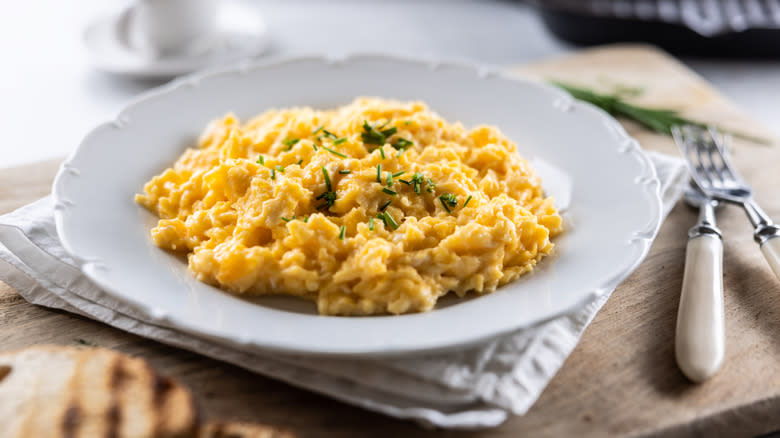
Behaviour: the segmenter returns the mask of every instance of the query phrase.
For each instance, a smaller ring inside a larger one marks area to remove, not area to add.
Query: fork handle
[[[760,244],[761,251],[776,276],[780,279],[780,236],[772,236]]]
[[[713,234],[704,234],[691,238],[688,242],[686,250],[685,267],[677,320],[675,344],[675,353],[678,366],[689,379],[695,382],[700,382],[710,377],[719,369],[724,357],[724,317],[723,302],[722,257],[723,246],[720,236]],[[774,247],[780,251],[780,238]]]

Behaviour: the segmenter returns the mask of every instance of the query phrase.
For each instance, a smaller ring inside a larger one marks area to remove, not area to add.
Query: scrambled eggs
[[[562,221],[551,199],[544,196],[539,178],[496,127],[481,126],[468,130],[459,123],[448,123],[421,103],[360,97],[348,105],[324,112],[307,107],[268,111],[243,124],[232,114],[212,122],[201,136],[197,149],[188,149],[174,165],[149,181],[135,200],[161,217],[150,236],[160,248],[188,253],[189,268],[199,279],[237,294],[290,294],[314,300],[321,314],[338,315],[398,314],[431,310],[438,298],[452,291],[461,297],[468,292],[486,294],[532,270],[538,261],[554,249],[550,238],[562,231]]]

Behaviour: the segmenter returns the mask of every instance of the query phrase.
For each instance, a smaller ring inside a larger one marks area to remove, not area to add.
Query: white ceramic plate
[[[575,102],[566,94],[542,84],[508,78],[487,69],[452,63],[432,63],[379,56],[359,56],[337,61],[313,58],[244,65],[182,79],[142,96],[111,121],[95,128],[61,169],[54,184],[57,229],[66,249],[83,263],[83,272],[110,294],[141,312],[152,322],[241,348],[330,355],[379,355],[438,350],[466,345],[557,316],[611,289],[632,272],[646,254],[661,222],[660,185],[650,161],[614,119],[590,105]],[[338,317],[316,315],[313,304],[292,298],[262,298],[250,302],[194,280],[183,261],[152,245],[148,232],[157,219],[132,200],[147,180],[171,164],[195,139],[207,122],[231,110],[243,119],[269,108],[308,105],[325,108],[346,104],[360,94],[423,101],[448,120],[461,121],[467,126],[483,123],[496,125],[515,142],[525,157],[542,159],[566,173],[573,183],[566,232],[555,240],[558,254],[541,262],[539,270],[488,295],[460,301],[447,300],[429,313],[398,316]]]

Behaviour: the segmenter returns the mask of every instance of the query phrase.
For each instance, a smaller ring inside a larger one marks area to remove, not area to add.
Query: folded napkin
[[[49,196],[0,218],[0,278],[31,303],[60,309],[94,319],[123,330],[220,360],[371,410],[402,419],[412,419],[428,425],[445,428],[480,428],[496,426],[506,420],[509,414],[522,415],[529,409],[575,347],[586,327],[612,293],[606,293],[572,313],[503,336],[470,349],[389,359],[327,359],[275,353],[261,354],[249,353],[144,321],[141,315],[104,293],[91,293],[100,289],[81,273],[75,260],[65,252],[59,241],[54,224],[52,200]],[[687,175],[681,159],[649,153],[659,176],[664,203],[664,217],[680,197]],[[84,296],[101,297],[94,302]]]

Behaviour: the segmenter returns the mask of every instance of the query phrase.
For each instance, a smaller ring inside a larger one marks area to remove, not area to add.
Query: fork
[[[720,231],[715,225],[712,208],[700,210],[699,223],[689,231],[682,288],[678,310],[675,340],[675,354],[678,365],[685,375],[694,382],[700,382],[712,376],[722,364],[724,352],[723,296],[722,275],[722,243]],[[776,239],[780,230],[753,200],[751,189],[737,173],[729,159],[726,141],[714,128],[705,129],[689,125],[672,127],[672,134],[685,159],[692,181],[696,185],[705,201],[703,207],[713,199],[741,205],[747,213],[755,228],[755,236],[763,253],[776,275],[780,278],[780,239]]]
[[[742,206],[754,228],[754,239],[760,246],[761,251],[776,276],[780,278],[780,229],[758,205],[753,198],[751,189],[738,173],[730,161],[725,138],[713,127],[707,129],[686,125],[682,127],[672,127],[672,133],[685,159],[692,178],[699,189],[708,197],[722,201]]]

